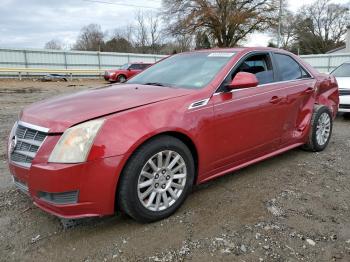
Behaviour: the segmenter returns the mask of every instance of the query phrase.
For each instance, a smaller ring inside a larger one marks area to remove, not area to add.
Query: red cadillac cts
[[[140,222],[150,222],[165,218],[175,212],[184,201],[194,184],[199,184],[300,146],[311,151],[323,151],[331,138],[333,120],[337,113],[339,101],[337,82],[333,76],[320,74],[293,54],[278,49],[258,48],[208,50],[185,53],[170,57],[147,69],[124,84],[95,89],[38,102],[24,109],[10,134],[8,152],[10,169],[17,187],[29,195],[38,207],[59,217],[74,218],[109,215],[121,210]]]

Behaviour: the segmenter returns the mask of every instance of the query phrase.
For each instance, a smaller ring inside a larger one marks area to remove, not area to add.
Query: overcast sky
[[[157,11],[161,4],[161,0],[130,0],[128,1],[118,0],[26,0],[1,0],[0,9],[0,47],[39,48],[43,48],[46,42],[54,38],[56,38],[69,45],[73,44],[83,26],[92,23],[96,23],[101,25],[104,31],[113,32],[115,28],[122,27],[134,21],[135,14],[138,10],[151,11]],[[251,46],[266,45],[269,39],[269,35],[259,34],[255,34],[248,40],[246,44]],[[289,0],[289,6],[295,12],[301,5],[314,2],[312,0]],[[343,3],[348,2],[348,0],[334,0],[333,2]],[[110,2],[115,4],[101,3],[103,2]]]

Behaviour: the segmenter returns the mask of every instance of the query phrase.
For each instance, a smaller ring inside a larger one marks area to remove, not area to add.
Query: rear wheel
[[[118,197],[119,206],[123,211],[136,220],[142,222],[150,222],[159,220],[167,217],[172,214],[181,206],[191,189],[194,177],[194,162],[190,151],[182,141],[170,136],[162,136],[147,142],[138,149],[132,156],[128,162],[122,174],[119,190]]]
[[[316,106],[311,120],[311,125],[309,133],[308,142],[304,145],[304,149],[315,152],[322,151],[326,148],[330,140],[332,132],[333,122],[332,116],[330,110],[325,106]]]

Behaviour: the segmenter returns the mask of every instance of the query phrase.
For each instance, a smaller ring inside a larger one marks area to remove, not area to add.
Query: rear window
[[[350,63],[346,63],[344,64],[343,64],[334,70],[331,74],[336,77],[350,77]]]

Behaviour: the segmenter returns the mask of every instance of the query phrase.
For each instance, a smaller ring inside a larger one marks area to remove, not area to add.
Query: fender
[[[94,144],[91,149],[88,160],[90,161],[101,158],[124,155],[129,155],[142,144],[149,139],[162,133],[171,132],[179,133],[189,138],[197,148],[198,143],[189,130],[197,124],[192,121],[192,124],[183,117],[187,114],[180,113],[183,110],[177,110],[177,113],[170,116],[164,113],[165,109],[160,109],[162,102],[159,103],[153,104],[144,107],[136,108],[112,115],[106,118],[106,121],[95,139]],[[189,122],[188,129],[179,128],[180,124],[184,121]]]

